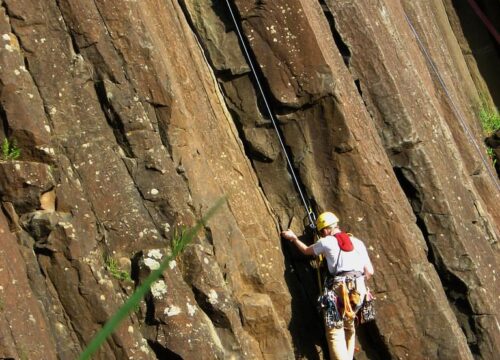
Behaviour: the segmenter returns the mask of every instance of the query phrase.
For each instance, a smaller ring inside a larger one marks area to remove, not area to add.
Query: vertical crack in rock
[[[335,22],[335,18],[332,12],[329,8],[325,0],[318,0],[321,6],[326,19],[327,19],[330,29],[332,35],[336,45],[342,57],[347,68],[353,73],[350,62],[352,57],[351,51],[348,44],[344,40],[337,28]],[[360,79],[354,77],[354,74],[353,74],[355,86],[369,114],[373,118],[370,112],[365,99],[363,96]]]
[[[1,103],[0,104],[0,118],[2,127],[0,129],[0,134],[2,137],[9,138],[9,130],[10,130],[8,122],[6,112],[5,114],[5,110]],[[0,87],[0,94],[2,90],[2,87]],[[2,85],[0,82],[0,86]]]
[[[168,155],[173,162],[173,154],[171,142],[169,141],[168,130],[169,125],[168,120],[162,121],[165,109],[167,112],[169,107],[162,105],[156,105],[150,104],[154,107],[155,114],[158,120],[158,132],[161,142],[165,148]],[[187,179],[183,178],[186,180],[187,184]]]
[[[80,54],[80,50],[76,40],[75,35],[73,31],[71,31],[71,27],[68,24],[64,16],[63,11],[61,5],[61,0],[55,0],[55,3],[60,14],[60,19],[64,25],[64,29],[70,37],[72,49],[75,54]]]
[[[149,292],[145,297],[146,308],[146,312],[144,321],[145,325],[150,326],[154,326],[159,324],[158,320],[155,317],[155,305],[154,300],[152,297],[151,293]]]
[[[430,233],[425,222],[425,216],[430,214],[424,214],[422,196],[420,192],[405,173],[405,169],[401,167],[394,167],[393,169],[396,177],[411,206],[416,219],[416,223],[422,234],[427,246],[427,256],[428,260],[434,267],[440,279],[450,305],[454,312],[458,322],[467,339],[468,345],[473,354],[480,356],[480,352],[477,342],[477,331],[474,319],[475,316],[468,298],[468,290],[467,285],[450,271],[446,267],[435,248],[432,239],[435,235]]]
[[[30,75],[30,77],[40,96],[40,98],[43,104],[43,108],[46,116],[46,119],[50,127],[53,128],[53,125],[51,119],[50,113],[47,105],[45,99],[41,96],[40,87],[35,78],[31,73],[31,69],[30,68],[28,58],[24,55],[27,53],[31,53],[31,51],[27,49],[23,42],[22,38],[11,25],[10,30],[16,37],[19,46],[22,51],[23,61],[26,70]],[[12,13],[9,9],[8,4],[2,1],[1,5],[5,10],[5,12],[9,18],[15,19],[17,20],[24,21],[23,18]],[[7,120],[6,116],[4,120]],[[9,22],[10,25],[10,19]]]
[[[211,303],[209,298],[204,292],[197,288],[198,287],[193,286],[192,289],[196,300],[201,309],[205,312],[212,322],[214,326],[218,328],[222,328],[231,329],[231,324],[229,319],[225,313],[219,309],[218,309]]]
[[[492,229],[488,224],[488,220],[484,215],[483,211],[479,208],[478,202],[474,202],[474,207],[477,214],[477,218],[481,220],[472,223],[478,226],[479,226],[485,230],[488,243],[490,244],[492,249],[498,249],[498,239]],[[500,164],[499,166],[499,171],[500,169]]]
[[[314,106],[322,100],[327,95],[317,98],[314,102],[306,103],[298,108],[286,105],[275,98],[268,82],[261,70],[256,57],[246,37],[244,38],[251,60],[255,66],[255,74],[249,73],[245,75],[250,80],[254,90],[255,100],[259,114],[262,123],[258,123],[259,119],[255,119],[257,129],[268,129],[272,134],[270,135],[275,138],[273,142],[277,143],[279,136],[283,141],[287,154],[281,154],[284,160],[285,155],[290,156],[292,170],[295,174],[298,185],[294,181],[294,187],[298,195],[299,191],[298,187],[304,191],[307,189],[300,176],[299,170],[295,164],[293,153],[290,148],[286,143],[286,139],[279,125],[280,121],[276,119],[278,127],[275,129],[268,115],[267,108],[261,94],[257,89],[259,88],[256,82],[259,81],[271,111],[276,116],[289,114],[293,112],[304,111]],[[232,116],[233,121],[238,130],[239,136],[244,146],[245,154],[251,161],[253,169],[257,175],[259,172],[254,162],[272,162],[276,159],[272,159],[263,154],[248,137],[244,128],[244,122],[236,112],[231,110],[230,98],[223,87],[221,90],[224,95],[224,99],[228,108]],[[308,196],[306,191],[305,195],[314,212],[316,210],[315,201]],[[269,194],[267,194],[260,178],[258,176],[259,186],[269,200]],[[286,167],[287,174],[290,174],[289,163]],[[282,153],[281,146],[277,152]],[[238,77],[233,76],[232,81]],[[223,19],[226,17],[220,15]],[[192,30],[196,33],[196,29]]]
[[[260,93],[257,91],[258,87],[252,73],[247,72],[242,75],[236,74],[230,69],[222,70],[218,70],[215,65],[206,46],[203,36],[195,25],[186,6],[185,1],[181,1],[180,3],[186,19],[192,30],[216,78],[221,82],[230,82],[241,77],[248,77],[255,91],[255,98],[259,113],[265,123],[261,124],[257,124],[257,128],[264,128],[273,132],[273,136],[276,136],[271,121],[268,117],[264,101]],[[219,88],[224,96],[225,101],[230,114],[236,127],[246,155],[251,161],[253,170],[258,173],[253,161],[262,162],[272,162],[273,160],[268,157],[255,147],[254,143],[248,139],[244,127],[244,122],[236,112],[232,109],[227,92],[219,82]],[[256,67],[257,76],[270,105],[272,111],[276,114],[287,114],[298,110],[280,103],[275,99],[270,90],[269,85],[258,66]],[[227,8],[225,6],[214,6],[214,10],[226,27],[227,31],[234,31],[234,27],[230,20]],[[298,182],[301,189],[305,189],[304,183],[300,178],[298,169],[294,167],[293,169],[297,177]],[[248,43],[246,44],[253,64],[258,64],[257,60],[252,52]],[[258,176],[258,185],[265,195],[265,189]],[[304,110],[316,104],[305,104],[300,110]],[[285,138],[278,127],[278,131],[282,139]],[[314,200],[308,198],[308,200],[313,206]],[[290,150],[287,146],[288,153],[291,154]]]
[[[111,45],[118,56],[120,60],[120,63],[124,70],[123,75],[127,81],[128,82],[130,82],[130,78],[128,72],[127,61],[125,61],[125,58],[122,52],[116,45],[114,41],[110,41]],[[106,34],[111,37],[112,32],[110,30],[107,23],[105,18],[99,5],[99,1],[95,0],[94,1],[94,5],[99,15],[101,21],[100,21],[105,30]],[[111,74],[110,78],[112,81],[116,81]]]
[[[363,91],[360,79],[354,79],[354,83],[360,97],[372,121],[373,120],[375,123],[375,119],[371,111],[370,107],[367,102],[363,94]]]
[[[4,10],[7,18],[9,32],[12,33],[19,47],[19,55],[22,59],[23,66],[19,68],[29,76],[29,80],[35,91],[26,91],[28,88],[23,88],[24,95],[26,95],[31,99],[35,98],[35,92],[42,105],[43,113],[43,119],[37,118],[42,116],[42,112],[37,115],[32,123],[41,122],[35,126],[40,128],[44,127],[47,132],[51,133],[54,128],[50,109],[40,90],[40,86],[35,76],[32,71],[27,54],[32,54],[33,52],[24,42],[21,30],[19,34],[17,27],[11,23],[11,19],[15,19],[18,22],[26,22],[22,16],[13,14],[9,6],[6,2],[2,2],[0,5]],[[0,111],[4,114],[0,114],[4,129],[4,136],[14,136],[17,145],[21,150],[21,159],[25,161],[33,161],[48,164],[51,166],[55,165],[55,158],[52,151],[54,146],[51,136],[45,143],[40,140],[33,134],[33,130],[25,131],[22,129],[12,129],[8,124],[8,117],[0,103]],[[3,84],[0,84],[0,95],[2,92]],[[24,109],[19,109],[16,111],[24,111]],[[15,97],[19,96],[19,90]]]
[[[108,95],[105,88],[104,81],[100,80],[94,81],[94,86],[102,111],[105,116],[108,123],[112,130],[115,137],[117,143],[124,152],[127,157],[133,158],[133,152],[130,144],[125,134],[125,130],[122,122],[118,113],[115,112],[112,106],[109,102]]]
[[[238,132],[239,138],[243,145],[244,151],[246,155],[249,159],[264,162],[271,162],[272,160],[263,153],[254,147],[252,143],[246,137],[243,124],[237,113],[233,110],[229,108],[229,113],[230,113],[236,128]],[[227,95],[222,88],[223,95],[225,100],[227,103]],[[252,163],[252,167],[255,172],[255,168]],[[262,189],[262,184],[259,183],[259,185]]]
[[[71,41],[72,47],[76,55],[78,55],[80,54],[80,50],[76,40],[74,32],[68,30],[68,33],[70,37]],[[64,17],[63,18],[64,20]]]
[[[115,112],[109,101],[103,79],[101,74],[97,74],[98,78],[93,79],[94,87],[101,109],[107,121],[113,132],[117,143],[123,150],[127,157],[132,158],[133,154],[131,147],[126,137],[123,124],[119,118],[119,114]],[[61,1],[57,0],[56,3],[61,14],[61,18],[71,41],[71,47],[73,52],[77,55],[81,55],[80,47],[76,38],[75,32],[67,23],[64,17],[60,2]],[[97,10],[101,18],[101,22],[105,28],[107,33],[109,34],[106,23],[96,3],[95,5]],[[119,51],[114,47],[116,54],[120,55]],[[89,72],[96,74],[93,69]]]
[[[7,15],[8,15],[9,19],[14,19],[24,21],[24,19],[20,16],[14,14],[10,11],[7,3],[3,1],[0,4],[0,6],[4,8]]]
[[[225,74],[231,77],[231,73],[230,69],[222,70],[217,70],[214,65],[214,60],[211,55],[210,51],[207,48],[205,42],[201,40],[201,35],[198,31],[189,11],[185,0],[180,0],[179,3],[181,9],[182,9],[185,19],[194,35],[201,49],[203,49],[203,53],[205,58],[209,62],[210,66],[217,76]],[[223,4],[225,2],[221,1],[222,2],[214,2],[213,6],[215,7],[219,4]],[[227,21],[221,18],[221,21],[227,26]],[[217,11],[216,14],[220,14]]]
[[[324,14],[329,24],[332,35],[336,45],[343,59],[345,64],[348,68],[350,67],[351,53],[349,46],[345,43],[337,29],[335,23],[335,19],[332,13],[325,2],[325,0],[318,0],[322,8]]]

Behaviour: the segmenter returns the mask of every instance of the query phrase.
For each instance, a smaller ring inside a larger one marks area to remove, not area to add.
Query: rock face
[[[319,285],[309,260],[279,238],[279,230],[290,227],[301,234],[304,230],[304,199],[317,211],[332,210],[339,214],[342,227],[365,241],[377,272],[370,285],[377,299],[377,322],[359,328],[359,359],[494,359],[500,351],[498,271],[499,267],[500,191],[498,179],[486,155],[476,106],[488,80],[482,78],[472,57],[463,55],[465,40],[452,2],[291,0],[231,1],[306,199],[301,198],[287,168],[287,162],[239,42],[225,2],[201,0],[164,1],[2,0],[0,10],[0,138],[13,140],[22,153],[17,160],[0,160],[0,281],[0,358],[74,359],[121,304],[169,252],[176,233],[200,219],[217,199],[225,195],[228,201],[154,285],[151,292],[96,354],[98,359],[315,359],[328,358],[320,317],[314,308]],[[116,265],[131,276],[118,278],[112,267]]]

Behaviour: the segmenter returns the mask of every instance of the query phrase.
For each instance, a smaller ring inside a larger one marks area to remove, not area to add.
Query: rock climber
[[[344,360],[353,360],[355,345],[355,328],[354,320],[357,312],[361,307],[367,293],[365,280],[373,275],[374,270],[365,246],[362,241],[341,231],[338,225],[339,221],[338,217],[331,212],[324,212],[317,217],[316,225],[321,237],[317,242],[309,246],[300,241],[294,232],[289,229],[281,233],[282,237],[293,243],[304,255],[323,255],[326,259],[329,274],[325,280],[325,296],[330,296],[330,303],[333,307],[332,311],[324,311],[326,335],[331,359]]]

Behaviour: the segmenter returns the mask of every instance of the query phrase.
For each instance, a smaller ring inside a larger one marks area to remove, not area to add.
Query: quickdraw
[[[339,300],[336,295],[333,289],[329,289],[325,287],[323,294],[318,297],[318,311],[324,311],[325,325],[330,328],[335,328],[339,329],[343,327],[343,317],[339,310]]]
[[[360,324],[363,324],[368,322],[373,321],[376,319],[376,313],[374,305],[374,298],[371,293],[369,289],[367,287],[367,293],[365,297],[364,301],[359,313],[359,318]]]

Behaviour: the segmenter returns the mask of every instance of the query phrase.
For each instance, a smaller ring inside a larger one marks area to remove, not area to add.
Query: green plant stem
[[[168,265],[185,247],[194,237],[200,229],[204,226],[206,222],[218,209],[225,201],[225,198],[220,198],[213,207],[211,207],[203,218],[197,222],[194,227],[186,231],[173,249],[172,254],[166,257],[161,263],[158,269],[154,270],[150,274],[131,296],[113,315],[99,332],[95,336],[80,356],[78,360],[89,360],[93,353],[97,351],[105,340],[110,336],[120,323],[128,314],[134,310],[150,289],[152,285],[162,274],[166,269]]]
[[[118,310],[108,321],[103,328],[99,331],[85,350],[80,356],[79,360],[84,360],[89,359],[92,354],[99,349],[99,348],[106,339],[126,316],[135,309],[136,303],[137,305],[150,289],[153,282],[157,280],[166,268],[172,259],[172,255],[170,255],[161,263],[159,268],[150,273],[150,275],[145,279],[143,283],[134,293]]]

